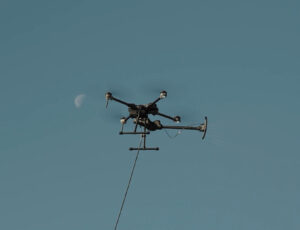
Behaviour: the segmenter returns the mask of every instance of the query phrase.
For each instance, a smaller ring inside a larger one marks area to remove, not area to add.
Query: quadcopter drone
[[[129,148],[129,150],[159,150],[159,147],[146,147],[146,135],[150,134],[150,131],[153,131],[165,129],[188,130],[197,130],[203,133],[202,139],[204,139],[207,131],[207,119],[206,115],[204,123],[199,126],[193,127],[195,126],[168,126],[162,125],[159,120],[151,121],[147,115],[157,115],[171,120],[177,123],[179,123],[181,120],[180,116],[173,117],[160,113],[156,103],[167,97],[167,91],[161,91],[160,95],[157,99],[150,103],[143,105],[137,105],[132,103],[128,103],[117,98],[113,97],[111,92],[107,92],[105,95],[106,101],[106,108],[107,108],[109,100],[112,100],[122,104],[128,107],[128,111],[129,113],[128,117],[122,117],[120,120],[122,126],[119,135],[130,134],[141,134],[143,139],[143,147],[134,148],[134,147]],[[124,132],[123,130],[126,123],[131,117],[135,125],[133,132]],[[138,126],[144,127],[144,131],[140,132],[136,131]]]

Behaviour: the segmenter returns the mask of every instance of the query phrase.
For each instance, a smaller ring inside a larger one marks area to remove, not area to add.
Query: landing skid
[[[144,132],[122,132],[124,131],[119,132],[120,135],[124,135],[128,134],[131,135],[140,134],[143,140],[143,147],[130,147],[129,150],[131,151],[136,150],[140,151],[139,150],[145,151],[149,150],[153,150],[157,151],[160,149],[157,147],[146,147],[146,136],[150,134],[150,132],[145,130],[147,129],[145,128],[144,127]]]
[[[138,148],[130,147],[129,149],[130,151],[135,150],[143,150],[144,151],[149,150],[153,150],[158,151],[159,149],[159,147],[145,148]]]
[[[120,135],[131,134],[133,135],[138,134],[146,134],[146,135],[150,134],[149,130],[148,132],[126,132],[120,131],[119,133]]]

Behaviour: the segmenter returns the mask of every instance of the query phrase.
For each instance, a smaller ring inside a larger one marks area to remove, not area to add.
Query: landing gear
[[[144,151],[149,150],[153,150],[157,151],[160,149],[157,147],[146,147],[146,138],[150,133],[144,125],[144,131],[142,132],[137,132],[136,129],[137,125],[142,124],[146,124],[146,119],[142,119],[144,120],[141,122],[136,122],[136,124],[135,128],[133,132],[124,132],[123,129],[123,123],[121,122],[122,124],[122,128],[120,132],[119,133],[120,135],[129,134],[140,134],[143,142],[143,147],[130,147],[129,149],[130,151],[135,150],[142,150]],[[122,119],[123,119],[122,117],[121,121]]]

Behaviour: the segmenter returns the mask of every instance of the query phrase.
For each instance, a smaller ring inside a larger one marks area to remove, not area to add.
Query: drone
[[[160,120],[151,121],[149,118],[149,115],[160,116],[168,119],[174,122],[178,123],[182,122],[180,116],[176,116],[174,117],[160,113],[157,104],[159,101],[167,97],[167,92],[164,90],[160,92],[159,97],[152,102],[147,104],[141,105],[137,105],[132,103],[128,103],[113,96],[111,92],[106,92],[105,96],[106,102],[106,109],[110,100],[112,100],[128,107],[129,116],[120,118],[121,128],[120,135],[130,134],[134,135],[139,134],[142,136],[143,142],[143,146],[136,147],[130,147],[129,149],[130,151],[135,150],[154,150],[158,151],[160,147],[146,147],[146,136],[150,134],[150,132],[158,130],[168,129],[185,130],[194,130],[199,131],[203,133],[202,140],[206,137],[207,127],[208,121],[205,115],[204,122],[198,126],[167,126],[161,124]],[[135,124],[134,130],[131,132],[124,132],[124,126],[129,119],[133,119],[133,123]],[[145,128],[141,132],[137,131],[138,126]]]

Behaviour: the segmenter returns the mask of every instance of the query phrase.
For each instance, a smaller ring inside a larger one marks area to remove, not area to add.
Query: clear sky
[[[183,124],[199,122],[207,115],[209,120],[207,140],[201,141],[201,133],[185,131],[172,140],[162,130],[151,134],[148,140],[148,146],[161,147],[159,152],[141,152],[118,229],[171,230],[194,229],[219,230],[263,230],[300,229],[300,153],[299,149],[300,109],[300,28],[300,4],[296,1],[189,1],[155,1],[69,1],[65,0],[43,1],[16,1],[0,0],[0,7],[0,230],[83,230],[113,229],[135,154],[127,148],[138,145],[139,136],[118,136],[120,128],[119,115],[126,115],[126,108],[112,102],[106,112],[104,96],[105,90],[111,90],[128,102],[147,103],[156,98],[160,89],[168,90],[168,97],[159,104],[161,111],[171,115],[182,115]],[[86,95],[80,108],[75,108],[74,99],[79,94]],[[161,119],[162,124],[173,124],[167,120]]]

